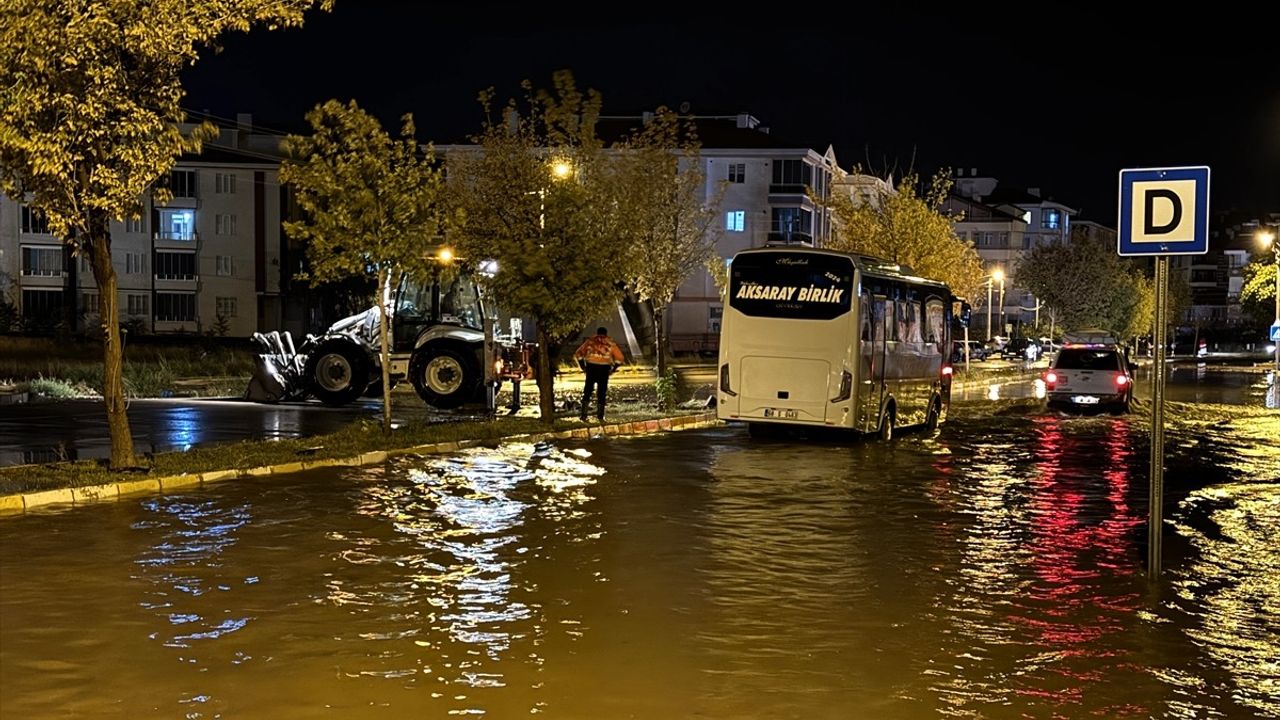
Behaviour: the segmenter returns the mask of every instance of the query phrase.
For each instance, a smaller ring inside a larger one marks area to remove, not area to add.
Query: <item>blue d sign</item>
[[[1208,250],[1209,167],[1179,167],[1175,168],[1129,169],[1120,171],[1120,191],[1118,231],[1118,253],[1125,256],[1205,254]]]

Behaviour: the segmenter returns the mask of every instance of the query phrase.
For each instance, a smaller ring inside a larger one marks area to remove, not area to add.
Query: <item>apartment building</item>
[[[993,316],[1004,317],[1003,328],[998,321],[993,327],[993,334],[1018,334],[1021,327],[1035,323],[1041,303],[1030,292],[1013,284],[1013,277],[1021,260],[1031,248],[1071,238],[1073,220],[1078,211],[1041,193],[1039,188],[1024,189],[1001,187],[996,178],[979,175],[976,168],[970,168],[967,174],[964,169],[957,170],[952,194],[941,208],[957,218],[956,231],[961,238],[972,241],[981,257],[989,279],[992,301],[997,305],[991,309]],[[998,269],[1004,276],[1004,303],[999,305],[1000,282],[992,279]],[[986,296],[973,299],[975,314],[984,311],[987,300]]]
[[[149,194],[142,198],[139,216],[111,222],[113,263],[118,277],[119,321],[136,331],[159,334],[215,333],[246,338],[261,327],[278,324],[281,316],[281,245],[278,137],[250,140],[251,117],[241,115],[238,126],[228,126],[196,156],[183,157],[163,180],[174,197],[162,205]],[[25,328],[46,330],[61,326],[81,333],[99,324],[100,293],[86,258],[73,256],[40,215],[19,200],[0,198],[0,291],[18,310]]]

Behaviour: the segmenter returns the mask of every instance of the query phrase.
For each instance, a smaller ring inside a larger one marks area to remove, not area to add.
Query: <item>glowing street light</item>
[[[445,246],[439,249],[436,254],[436,258],[440,263],[449,264],[454,260],[454,254],[452,248]]]
[[[550,165],[550,169],[553,177],[558,180],[562,180],[569,179],[573,173],[573,166],[571,162],[565,159],[556,159]]]
[[[987,329],[986,336],[989,341],[992,336],[991,332],[992,320],[992,294],[994,282],[1000,282],[1001,328],[1003,328],[1003,324],[1004,272],[1002,268],[998,267],[987,278],[988,291],[987,304]]]

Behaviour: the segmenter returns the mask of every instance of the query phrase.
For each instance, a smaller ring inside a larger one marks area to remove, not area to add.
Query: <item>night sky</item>
[[[393,128],[402,113],[413,112],[421,141],[454,142],[479,129],[478,91],[493,85],[505,100],[525,77],[547,87],[554,69],[571,69],[580,85],[601,91],[605,114],[632,115],[659,105],[689,104],[692,114],[715,115],[751,112],[778,137],[822,151],[832,144],[842,168],[859,164],[876,172],[971,167],[1015,187],[1036,187],[1092,219],[1114,226],[1118,169],[1206,164],[1212,168],[1212,210],[1280,211],[1280,41],[1273,16],[1211,16],[1202,7],[1192,19],[1143,25],[1045,3],[1002,12],[952,5],[944,13],[893,12],[845,3],[830,17],[811,4],[777,5],[767,14],[749,12],[739,3],[730,15],[703,10],[662,11],[658,3],[617,5],[593,12],[571,5],[338,1],[332,14],[313,12],[302,29],[230,36],[219,55],[208,55],[185,74],[189,109],[228,117],[250,111],[257,126],[302,131],[305,111],[327,98],[354,99]]]

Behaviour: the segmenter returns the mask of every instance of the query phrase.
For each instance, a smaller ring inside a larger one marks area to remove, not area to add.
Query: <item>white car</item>
[[[1132,401],[1135,367],[1118,346],[1109,344],[1072,344],[1063,345],[1043,376],[1048,406],[1081,409],[1107,409],[1119,412],[1128,412]]]

